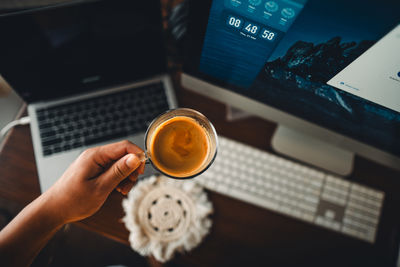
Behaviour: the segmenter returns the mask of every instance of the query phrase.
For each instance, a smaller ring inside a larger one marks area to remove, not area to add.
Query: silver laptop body
[[[169,108],[177,108],[177,103],[172,84],[169,75],[162,75],[155,78],[129,84],[123,86],[110,88],[90,93],[68,97],[61,99],[52,101],[33,103],[28,105],[28,113],[31,119],[31,123],[30,127],[33,143],[35,157],[38,170],[39,180],[41,191],[42,193],[52,186],[68,167],[79,155],[83,151],[89,147],[98,146],[126,139],[134,143],[144,149],[144,132],[122,138],[113,139],[89,146],[85,146],[67,151],[47,156],[43,156],[43,150],[39,130],[38,119],[37,121],[36,110],[46,107],[52,107],[84,99],[105,95],[130,89],[161,81],[164,86],[169,106]],[[155,173],[155,170],[148,164],[144,175],[147,176]]]

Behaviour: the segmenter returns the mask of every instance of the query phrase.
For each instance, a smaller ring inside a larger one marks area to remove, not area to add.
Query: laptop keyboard
[[[161,82],[153,84],[92,98],[48,108],[39,109],[36,111],[39,125],[40,134],[44,156],[48,156],[53,154],[118,138],[143,132],[145,132],[150,122],[159,114],[169,109],[169,107],[163,84]]]

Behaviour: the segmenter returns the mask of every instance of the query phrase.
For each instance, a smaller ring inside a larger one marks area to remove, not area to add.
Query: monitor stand
[[[353,169],[354,153],[340,148],[329,143],[324,142],[311,136],[281,125],[278,125],[277,129],[272,138],[271,144],[274,150],[277,152],[321,168],[334,173],[344,176],[349,175]]]
[[[226,109],[226,118],[227,120],[232,122],[233,121],[240,120],[246,118],[248,118],[253,116],[255,116],[251,114],[242,110],[229,105],[225,105]]]

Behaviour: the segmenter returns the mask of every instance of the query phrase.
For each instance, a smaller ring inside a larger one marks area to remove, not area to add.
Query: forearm
[[[42,195],[27,206],[0,232],[0,253],[3,266],[26,266],[30,264],[34,258],[50,239],[62,226],[65,222],[55,213],[60,212],[53,208],[48,197],[46,195]]]

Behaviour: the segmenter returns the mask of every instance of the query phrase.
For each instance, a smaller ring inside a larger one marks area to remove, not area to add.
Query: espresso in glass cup
[[[183,179],[193,178],[206,170],[212,163],[216,157],[218,145],[218,138],[215,129],[209,120],[201,113],[192,109],[185,108],[171,109],[160,115],[152,121],[147,130],[145,136],[145,150],[146,158],[152,165],[156,169],[161,173],[172,178]]]

